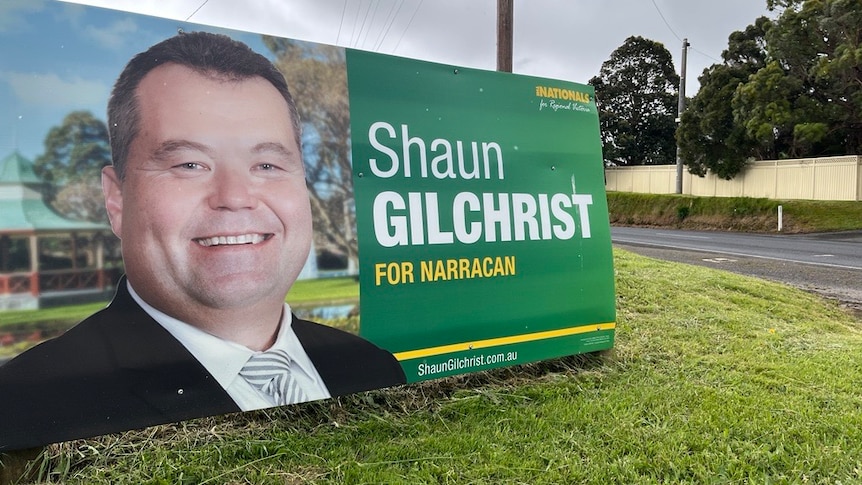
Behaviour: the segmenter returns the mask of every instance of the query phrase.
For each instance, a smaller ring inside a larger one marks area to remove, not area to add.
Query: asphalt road
[[[621,227],[612,227],[611,232],[614,245],[654,258],[711,267],[782,282],[835,299],[862,318],[862,231],[822,234],[792,235],[774,235]]]

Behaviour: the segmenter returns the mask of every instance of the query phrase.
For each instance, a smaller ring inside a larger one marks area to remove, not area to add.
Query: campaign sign
[[[368,390],[611,348],[614,342],[615,300],[611,247],[596,104],[592,87],[569,82],[470,69],[56,2],[7,9],[8,27],[0,33],[4,64],[0,79],[0,131],[8,135],[0,147],[0,452],[189,419],[329,398]]]
[[[349,50],[347,58],[351,109],[353,170],[359,243],[361,295],[361,335],[396,354],[410,382],[610,348],[614,339],[615,313],[611,245],[599,137],[597,111],[592,87],[563,81],[476,70]]]

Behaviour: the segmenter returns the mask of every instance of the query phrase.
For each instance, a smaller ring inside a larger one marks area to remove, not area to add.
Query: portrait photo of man
[[[303,268],[312,244],[312,218],[302,156],[300,119],[284,78],[268,59],[228,36],[203,32],[181,33],[133,57],[116,81],[107,107],[112,164],[102,170],[102,187],[112,230],[121,241],[125,272],[109,305],[58,337],[38,345],[0,367],[0,449],[17,449],[194,418],[316,400],[405,383],[404,371],[391,353],[353,334],[298,318],[284,300]]]

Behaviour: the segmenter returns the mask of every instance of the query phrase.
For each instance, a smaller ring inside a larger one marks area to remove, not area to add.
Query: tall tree
[[[315,228],[315,243],[317,247],[341,255],[347,260],[349,268],[355,268],[358,260],[357,244],[353,232],[355,225],[354,197],[350,153],[350,124],[345,53],[342,48],[265,36],[264,42],[277,59],[275,64],[286,78],[303,122],[303,153],[305,158],[307,183],[311,199]]]
[[[746,83],[750,77],[766,65],[765,33],[771,24],[768,18],[762,17],[743,31],[734,32],[729,37],[728,49],[722,53],[724,62],[707,68],[699,78],[700,88],[682,116],[677,136],[681,156],[691,173],[702,176],[711,171],[720,177],[729,179],[738,173],[757,150],[757,144],[742,125],[735,122],[732,104],[737,89]]]
[[[862,152],[862,28],[862,9],[858,0],[769,0],[768,6],[784,9],[766,34],[770,63],[752,76],[748,83],[738,91],[733,103],[736,120],[744,126],[749,134],[761,142],[773,144],[773,155],[778,158],[854,154]]]
[[[101,222],[107,221],[103,207],[100,185],[100,170],[111,163],[110,150],[106,124],[87,111],[75,111],[68,114],[63,120],[61,124],[50,129],[44,142],[45,152],[34,161],[34,171],[49,185],[43,193],[46,202],[61,214],[68,217]]]
[[[604,155],[607,164],[626,165],[675,164],[675,124],[678,96],[679,75],[675,72],[670,52],[660,43],[640,37],[633,36],[628,38],[602,65],[599,75],[589,81],[595,88],[598,103]]]
[[[731,178],[743,168],[746,159],[772,159],[855,154],[862,152],[862,13],[859,0],[767,0],[767,7],[780,13],[772,20],[760,19],[745,31],[732,34],[723,64],[710,67],[701,79],[701,89],[684,115],[678,135],[682,155],[692,173],[703,175],[709,170],[725,178]]]

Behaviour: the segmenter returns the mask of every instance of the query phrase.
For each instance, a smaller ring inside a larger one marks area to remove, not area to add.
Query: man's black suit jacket
[[[149,316],[130,296],[123,278],[113,300],[107,308],[89,317],[59,337],[36,346],[0,367],[0,451],[35,447],[47,444],[200,417],[241,411],[208,371],[169,333]],[[391,354],[356,336],[336,329],[293,317],[292,327],[333,397],[366,390],[381,388],[404,383],[405,376],[399,364]]]

